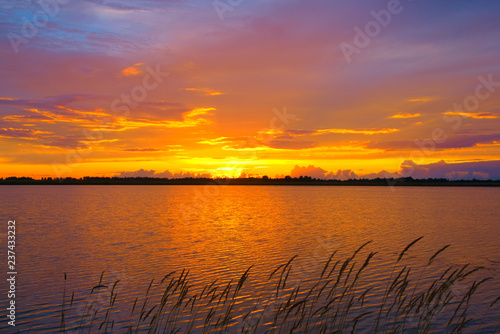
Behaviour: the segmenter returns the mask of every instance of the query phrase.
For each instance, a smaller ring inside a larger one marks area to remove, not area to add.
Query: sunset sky
[[[447,1],[247,0],[85,0],[9,0],[0,2],[0,177],[17,176],[43,177],[124,176],[143,175],[173,177],[202,175],[219,176],[309,176],[340,179],[360,177],[396,176],[500,179],[500,1]]]

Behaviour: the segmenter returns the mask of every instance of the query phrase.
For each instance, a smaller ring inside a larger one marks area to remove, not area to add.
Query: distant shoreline
[[[329,180],[315,179],[308,177],[291,178],[291,177],[273,179],[264,177],[260,178],[186,178],[178,179],[156,178],[146,178],[142,177],[134,178],[100,177],[66,178],[50,178],[34,179],[26,177],[12,177],[4,179],[0,179],[0,185],[204,185],[261,186],[384,186],[388,187],[395,186],[415,186],[420,187],[429,186],[452,187],[500,187],[500,180],[458,180],[436,179],[417,179],[409,178],[387,179],[372,179],[346,180],[342,181],[338,180]]]

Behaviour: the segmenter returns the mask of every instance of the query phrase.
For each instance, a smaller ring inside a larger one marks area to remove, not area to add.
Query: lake
[[[116,323],[113,332],[124,333],[130,317],[130,307],[135,299],[144,295],[153,278],[152,292],[160,280],[169,272],[189,269],[190,291],[198,291],[216,279],[225,284],[231,279],[238,280],[251,265],[249,278],[236,305],[236,315],[262,302],[265,294],[273,289],[267,281],[272,271],[298,254],[292,263],[291,282],[280,297],[287,298],[294,286],[312,284],[333,251],[338,250],[335,259],[345,259],[366,241],[372,241],[359,255],[367,256],[369,251],[378,252],[363,273],[364,280],[357,288],[374,285],[370,297],[380,304],[382,290],[386,288],[384,279],[405,246],[420,236],[425,237],[410,248],[404,258],[417,274],[435,252],[447,244],[452,245],[436,257],[432,267],[420,277],[423,283],[433,279],[451,265],[460,266],[470,263],[470,268],[485,267],[472,275],[474,281],[486,277],[494,278],[478,288],[470,307],[471,315],[482,317],[468,325],[472,333],[481,325],[481,332],[494,333],[500,317],[498,305],[485,316],[485,307],[500,295],[500,188],[424,187],[325,187],[303,186],[1,186],[2,248],[7,249],[7,221],[16,220],[16,303],[17,309],[15,331],[6,323],[9,319],[2,315],[0,329],[1,333],[29,330],[33,333],[49,333],[59,330],[61,322],[61,303],[65,288],[67,303],[74,291],[72,307],[67,309],[65,319],[67,329],[78,325],[90,300],[89,294],[104,272],[102,283],[110,289],[113,282],[119,280],[115,288],[118,307],[112,311]],[[453,292],[454,304],[467,293],[468,285],[462,281]],[[6,315],[8,285],[2,279],[2,309]],[[230,330],[236,330],[241,325],[237,317],[230,323]]]

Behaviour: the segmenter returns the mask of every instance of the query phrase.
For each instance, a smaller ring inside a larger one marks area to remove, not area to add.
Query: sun
[[[216,178],[237,178],[241,175],[244,170],[244,168],[235,166],[226,166],[228,167],[223,167],[217,168],[211,171],[212,175]]]

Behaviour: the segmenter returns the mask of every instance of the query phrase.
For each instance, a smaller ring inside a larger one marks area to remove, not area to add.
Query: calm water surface
[[[246,303],[258,298],[250,290],[268,277],[275,268],[297,254],[295,270],[304,285],[333,250],[339,250],[339,258],[347,256],[366,241],[373,240],[368,249],[379,252],[373,266],[364,274],[370,283],[376,283],[405,246],[417,237],[425,236],[409,254],[408,259],[418,267],[438,249],[447,244],[453,245],[437,259],[438,268],[467,264],[485,267],[483,274],[495,278],[487,288],[477,292],[481,300],[490,301],[500,295],[500,188],[495,188],[339,187],[205,186],[1,186],[0,191],[0,216],[3,222],[2,248],[6,249],[6,221],[15,219],[17,235],[17,330],[35,333],[49,333],[59,329],[62,294],[67,273],[66,290],[75,293],[75,312],[67,315],[70,322],[78,318],[78,308],[105,270],[105,281],[119,281],[119,301],[126,303],[143,294],[152,278],[160,279],[168,272],[188,268],[194,289],[218,278],[223,281],[238,277],[253,264]],[[495,314],[485,320],[484,331],[491,331],[499,323]],[[7,306],[7,284],[2,282],[2,310]],[[3,314],[0,326],[2,333],[10,329]]]

